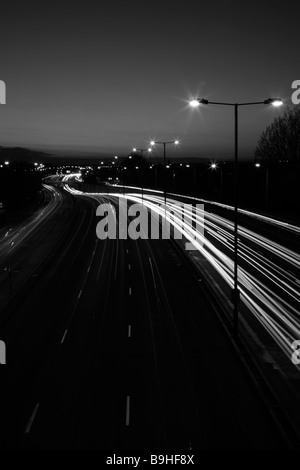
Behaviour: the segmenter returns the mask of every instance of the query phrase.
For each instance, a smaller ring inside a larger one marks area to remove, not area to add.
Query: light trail
[[[2,265],[8,257],[16,248],[19,244],[24,243],[25,240],[44,223],[46,219],[50,216],[59,208],[62,203],[62,196],[56,189],[51,186],[44,184],[45,189],[51,194],[51,198],[47,206],[43,208],[30,220],[29,220],[24,227],[24,222],[13,229],[11,227],[4,235],[4,232],[0,233],[0,262]]]
[[[275,340],[290,359],[292,352],[291,344],[295,340],[300,339],[300,292],[299,288],[300,268],[300,254],[239,224],[239,286],[241,293],[241,301],[258,320]],[[117,200],[123,198],[134,203],[144,204],[149,210],[160,216],[163,221],[165,216],[167,221],[183,235],[185,239],[191,242],[194,246],[224,280],[231,289],[234,285],[233,272],[234,264],[233,260],[234,244],[234,223],[225,217],[205,211],[204,218],[202,210],[189,209],[185,206],[183,220],[183,209],[178,200],[168,198],[165,211],[163,196],[146,194],[144,190],[143,199],[140,193],[121,194],[116,193],[109,196]],[[239,210],[243,213],[295,233],[300,233],[300,227],[295,226],[247,211]],[[105,193],[85,193],[66,186],[65,188],[74,194],[83,196],[108,195]],[[195,229],[196,223],[203,226],[203,232],[199,233]],[[231,206],[215,203],[221,207],[231,210]],[[188,198],[201,203],[206,201],[195,198]],[[206,202],[212,205],[211,200]]]

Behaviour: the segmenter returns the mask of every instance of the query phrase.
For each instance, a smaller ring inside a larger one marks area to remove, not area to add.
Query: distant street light
[[[152,152],[152,150],[149,146],[149,148],[133,148],[133,152],[140,152],[143,159],[143,155],[144,151],[148,151],[148,153]]]
[[[5,165],[9,165],[9,161],[5,161],[4,163]]]
[[[220,169],[220,198],[222,202],[223,200],[223,168],[221,164]],[[217,164],[216,163],[212,163],[210,166],[211,169],[213,170],[217,170],[219,168]]]
[[[240,293],[238,286],[238,190],[237,186],[238,174],[238,107],[241,106],[267,104],[271,104],[276,107],[280,106],[284,103],[280,98],[269,98],[263,101],[239,103],[217,102],[213,102],[203,98],[190,100],[190,106],[195,108],[202,104],[206,105],[210,104],[217,105],[230,106],[234,107],[234,133],[235,137],[234,172],[234,287],[232,290],[232,300],[234,307],[234,315],[233,320],[234,336],[237,340],[238,334],[238,308]]]
[[[133,148],[133,152],[140,152],[143,159],[143,155],[144,151],[147,151],[148,153],[152,152],[152,150],[149,146],[149,148]],[[142,201],[143,199],[143,162],[141,162],[141,179],[142,197]],[[138,167],[135,168],[138,169]]]
[[[164,203],[166,207],[166,146],[167,144],[171,144],[178,145],[179,143],[179,141],[178,140],[170,141],[156,141],[152,140],[150,143],[151,146],[153,146],[157,144],[159,144],[163,145],[164,149]]]

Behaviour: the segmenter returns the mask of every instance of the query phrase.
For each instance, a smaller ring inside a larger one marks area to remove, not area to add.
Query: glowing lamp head
[[[212,169],[216,169],[217,168],[217,164],[216,163],[212,163],[211,166]]]
[[[152,140],[150,143],[151,146],[154,146],[155,145],[155,141]]]
[[[199,102],[197,99],[192,99],[194,100],[191,100],[189,104],[190,104],[190,106],[194,108],[198,107],[200,103]]]
[[[260,163],[255,163],[255,167],[259,168],[260,167]]]
[[[178,139],[177,141],[176,139],[174,142],[175,145],[178,145],[179,143]]]
[[[138,150],[135,148],[133,148],[133,152],[136,152]]]
[[[279,98],[269,98],[263,102],[266,104],[271,104],[275,107],[278,107],[282,105],[283,103],[283,101]]]
[[[283,104],[282,100],[278,99],[275,99],[272,103],[272,104],[274,107],[278,107],[282,105]]]

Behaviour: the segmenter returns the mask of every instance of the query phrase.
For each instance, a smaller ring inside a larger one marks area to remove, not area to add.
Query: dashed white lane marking
[[[129,252],[127,248],[126,251],[127,255]]]
[[[131,326],[129,323],[128,328],[128,336],[130,339],[131,335]]]
[[[37,403],[29,420],[25,430],[25,434],[27,434],[29,433],[31,428],[37,412],[39,407],[39,403]]]
[[[133,294],[132,293],[132,290],[130,286],[129,288],[129,295]]]
[[[62,338],[61,343],[62,345],[63,343],[68,330],[66,329]]]
[[[78,297],[79,299],[82,293],[82,288],[79,293]]]
[[[130,420],[130,396],[127,396],[126,403],[126,420],[125,422],[126,426],[129,426]]]
[[[132,265],[128,264],[128,269],[131,270],[131,266]]]

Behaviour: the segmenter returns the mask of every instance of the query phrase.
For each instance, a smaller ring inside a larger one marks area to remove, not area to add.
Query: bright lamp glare
[[[217,167],[216,163],[212,163],[211,166],[212,169],[216,169]]]
[[[151,146],[155,145],[155,141],[152,140],[150,143]]]
[[[189,104],[190,104],[191,107],[198,107],[199,105],[199,101],[196,99],[192,99],[194,100],[191,100]]]
[[[178,139],[177,141],[176,139],[174,142],[175,145],[178,145],[179,143]]]
[[[274,107],[278,107],[282,105],[284,103],[280,100],[274,100],[272,103],[272,104]]]

